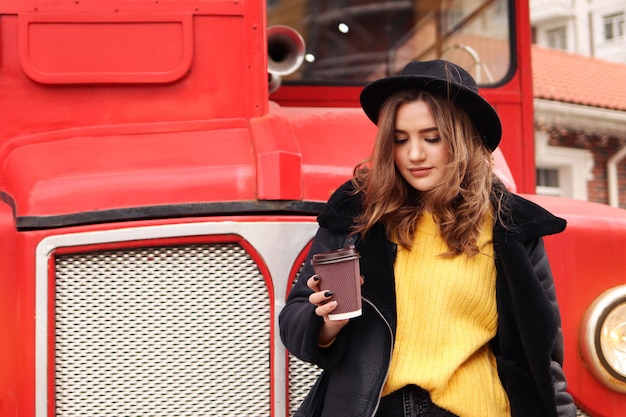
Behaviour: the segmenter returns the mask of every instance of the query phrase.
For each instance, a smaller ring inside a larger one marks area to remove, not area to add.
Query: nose
[[[424,149],[422,145],[419,140],[415,139],[411,139],[409,144],[408,155],[410,161],[419,161],[425,159],[425,154]]]

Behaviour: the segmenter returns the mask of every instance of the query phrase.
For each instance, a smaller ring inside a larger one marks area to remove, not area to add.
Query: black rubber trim
[[[155,219],[226,215],[250,215],[273,214],[306,215],[317,216],[326,203],[320,202],[294,201],[284,201],[249,201],[182,204],[151,206],[94,211],[50,216],[17,216],[16,223],[18,231],[40,230],[104,223]]]

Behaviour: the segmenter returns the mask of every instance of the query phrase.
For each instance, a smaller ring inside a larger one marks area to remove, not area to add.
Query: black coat
[[[360,196],[354,195],[352,183],[348,182],[335,192],[318,218],[320,226],[300,277],[292,289],[279,320],[281,337],[288,350],[300,359],[315,364],[324,370],[295,416],[373,416],[376,412],[392,355],[396,326],[394,267],[397,246],[388,239],[382,226],[375,227],[364,239],[348,236],[354,217],[361,211]],[[565,377],[562,371],[563,345],[559,313],[552,276],[541,236],[562,232],[566,222],[533,203],[513,194],[507,193],[512,221],[506,228],[498,222],[494,223],[493,238],[497,272],[496,293],[498,316],[498,332],[490,344],[497,359],[499,376],[510,400],[512,417],[575,417],[576,411],[572,398],[566,391]],[[351,320],[329,348],[318,348],[317,341],[323,319],[314,313],[315,308],[307,299],[312,292],[305,283],[314,272],[309,262],[313,254],[342,247],[354,243],[361,256],[360,265],[365,282],[362,287],[363,315]]]

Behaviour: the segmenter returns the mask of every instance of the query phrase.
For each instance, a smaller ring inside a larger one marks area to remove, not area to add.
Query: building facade
[[[626,47],[625,26],[626,1],[622,0],[530,0],[531,20],[533,27],[533,41],[537,44],[552,48],[565,50],[569,52],[611,61],[626,63]]]
[[[534,46],[532,51],[535,106],[535,136],[537,171],[537,192],[591,201],[626,208],[626,93],[626,38],[624,34],[624,16],[626,9],[626,0],[532,0],[530,4]]]

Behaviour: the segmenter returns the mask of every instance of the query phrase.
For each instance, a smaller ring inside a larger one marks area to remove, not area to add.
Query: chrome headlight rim
[[[626,284],[611,288],[596,298],[586,311],[581,324],[579,339],[581,354],[584,363],[595,378],[606,387],[614,391],[622,393],[626,393],[626,376],[615,370],[604,354],[601,343],[602,329],[607,318],[620,306],[626,303]]]

